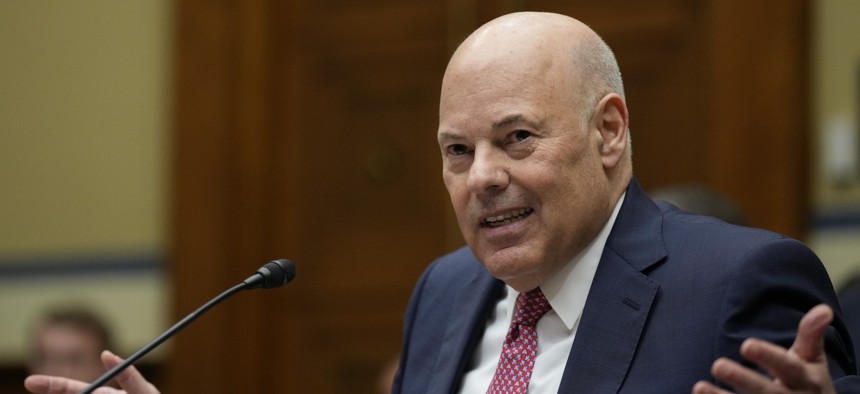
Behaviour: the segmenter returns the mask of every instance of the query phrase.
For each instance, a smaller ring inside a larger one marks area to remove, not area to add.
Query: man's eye
[[[468,153],[468,149],[465,145],[461,144],[454,144],[448,146],[447,149],[448,154],[456,156],[460,156]]]
[[[528,131],[524,130],[518,130],[513,133],[513,137],[515,141],[519,142],[528,139],[533,134]]]

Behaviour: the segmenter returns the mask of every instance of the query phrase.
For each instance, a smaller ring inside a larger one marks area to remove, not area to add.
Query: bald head
[[[443,85],[444,90],[446,81],[457,85],[457,75],[462,72],[495,73],[505,70],[511,72],[530,73],[548,78],[558,78],[554,83],[562,89],[568,88],[576,101],[585,121],[592,115],[594,108],[600,99],[610,93],[615,93],[624,98],[622,78],[613,52],[593,30],[578,20],[560,14],[537,12],[520,12],[501,16],[480,27],[459,46],[450,60]]]

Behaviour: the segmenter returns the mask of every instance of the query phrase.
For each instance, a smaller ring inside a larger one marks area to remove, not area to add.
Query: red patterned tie
[[[525,394],[529,384],[537,352],[537,336],[536,327],[537,321],[552,308],[541,291],[539,287],[527,293],[518,295],[511,325],[504,342],[503,348],[495,374],[486,394],[508,394],[512,393]]]

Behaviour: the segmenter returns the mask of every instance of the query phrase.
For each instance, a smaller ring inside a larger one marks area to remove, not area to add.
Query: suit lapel
[[[564,373],[559,392],[604,393],[616,393],[620,388],[628,371],[653,302],[660,286],[641,272],[662,260],[667,255],[662,238],[662,216],[658,208],[642,191],[634,179],[628,188],[626,197],[609,237],[591,287]]]
[[[482,269],[473,279],[460,288],[455,298],[459,301],[454,306],[448,318],[447,329],[441,342],[438,359],[430,386],[427,391],[433,393],[453,393],[458,390],[467,364],[470,360],[476,345],[483,334],[486,322],[504,287],[502,282],[492,277],[489,273]]]
[[[617,392],[626,375],[634,354],[646,320],[659,286],[646,277],[631,269],[615,256],[609,258],[604,254],[586,303],[560,386],[560,392],[605,393],[613,393]]]

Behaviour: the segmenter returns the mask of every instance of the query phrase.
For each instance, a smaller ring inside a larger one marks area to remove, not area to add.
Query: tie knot
[[[538,320],[552,308],[539,287],[533,290],[518,296],[515,306],[512,323],[517,324],[531,326],[535,326]]]

